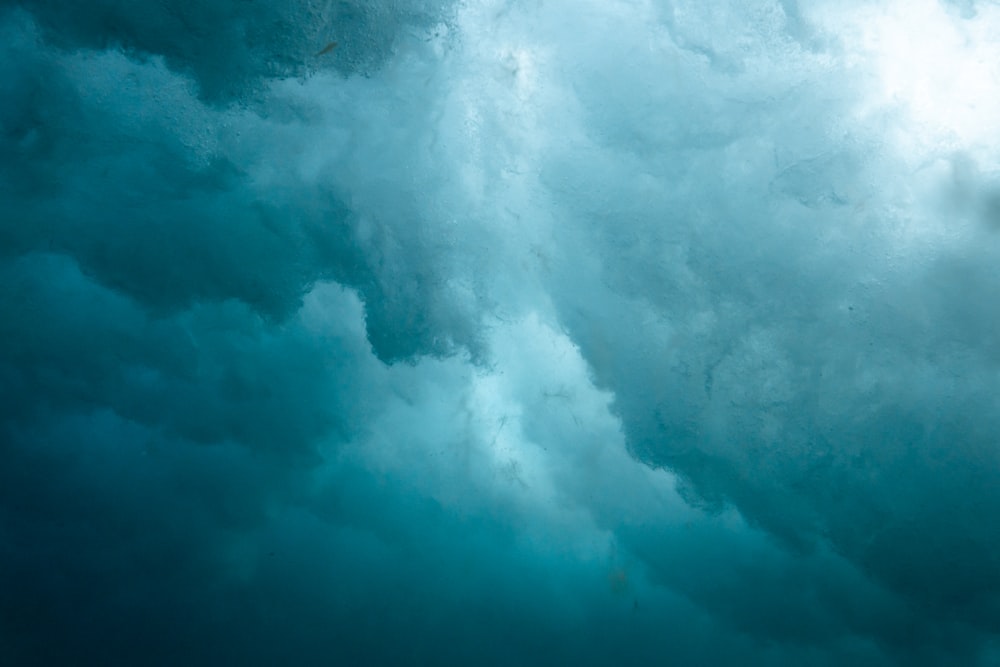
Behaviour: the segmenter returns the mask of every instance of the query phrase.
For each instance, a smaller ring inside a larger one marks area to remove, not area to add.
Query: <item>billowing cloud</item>
[[[786,665],[994,664],[1000,651],[1000,567],[994,517],[1000,513],[996,279],[1000,11],[981,2],[638,2],[344,2],[62,3],[0,1],[0,397],[0,657],[12,664],[695,664]]]

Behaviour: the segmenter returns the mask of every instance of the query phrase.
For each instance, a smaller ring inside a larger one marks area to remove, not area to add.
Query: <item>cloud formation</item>
[[[997,116],[1000,99],[998,9],[979,2],[722,3],[674,2],[311,2],[95,3],[77,8],[40,0],[0,1],[0,398],[0,657],[12,664],[650,664],[789,665],[994,664],[1000,655],[1000,567],[994,518],[1000,511],[997,315]]]

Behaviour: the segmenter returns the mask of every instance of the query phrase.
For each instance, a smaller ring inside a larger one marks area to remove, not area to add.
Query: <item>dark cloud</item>
[[[286,2],[92,3],[85,7],[29,0],[0,3],[0,591],[0,661],[12,664],[652,664],[788,665],[993,664],[1000,630],[1000,565],[993,519],[1000,510],[996,363],[995,148],[967,118],[988,119],[973,107],[942,115],[887,78],[894,41],[869,38],[902,22],[897,6],[770,1],[707,8],[701,3]],[[975,32],[998,16],[982,3],[921,4],[913,16],[934,18],[950,43],[989,50]]]

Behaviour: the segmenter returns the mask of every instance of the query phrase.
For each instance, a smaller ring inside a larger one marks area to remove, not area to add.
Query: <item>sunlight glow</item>
[[[880,105],[899,106],[909,121],[907,128],[900,128],[916,146],[931,144],[956,149],[976,148],[995,143],[1000,115],[1000,12],[983,10],[974,18],[967,19],[950,12],[933,0],[914,0],[895,4],[881,15],[872,18],[864,30],[864,49],[874,55],[877,74],[881,87]]]

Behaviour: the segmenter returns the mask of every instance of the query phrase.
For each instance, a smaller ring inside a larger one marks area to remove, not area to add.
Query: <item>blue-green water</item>
[[[984,665],[1000,663],[1000,6],[987,1],[403,0],[0,1],[0,665],[25,665]]]

